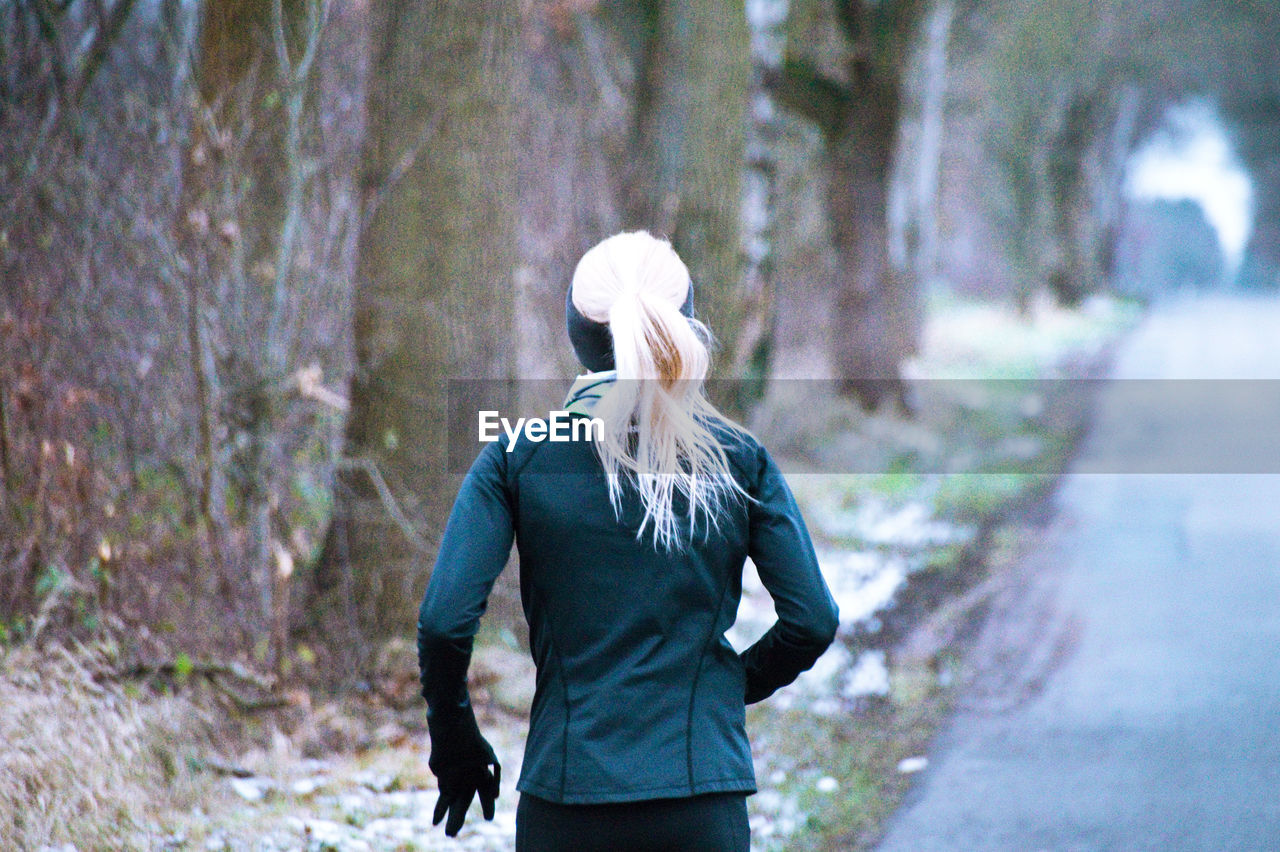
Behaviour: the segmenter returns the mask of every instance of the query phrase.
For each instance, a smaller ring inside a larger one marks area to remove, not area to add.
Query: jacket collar
[[[581,375],[576,378],[565,399],[564,409],[573,414],[590,416],[597,402],[609,389],[617,379],[617,370],[605,370]]]

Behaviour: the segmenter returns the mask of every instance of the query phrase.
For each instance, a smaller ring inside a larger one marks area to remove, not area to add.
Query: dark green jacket
[[[752,499],[730,507],[713,529],[699,529],[687,549],[671,552],[655,550],[650,536],[635,537],[642,514],[638,499],[625,500],[620,521],[609,503],[606,480],[590,442],[533,443],[522,437],[508,453],[505,439],[485,446],[466,476],[449,519],[419,617],[418,636],[422,680],[435,762],[463,751],[475,723],[465,683],[472,642],[490,590],[508,558],[513,537],[518,546],[522,600],[538,675],[519,790],[559,803],[603,803],[757,789],[744,721],[745,705],[764,698],[809,667],[834,639],[838,612],[821,575],[805,525],[785,481],[767,452],[751,437],[725,434],[723,440],[736,477]],[[738,611],[744,560],[750,555],[775,602],[779,621],[740,657],[724,637]]]

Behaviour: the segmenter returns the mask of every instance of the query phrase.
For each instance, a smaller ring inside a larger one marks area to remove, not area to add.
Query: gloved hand
[[[499,794],[501,767],[492,748],[482,735],[469,706],[457,718],[447,723],[435,714],[429,714],[428,722],[432,744],[429,766],[436,776],[440,795],[434,810],[433,825],[437,825],[448,815],[445,827],[446,836],[455,837],[462,826],[466,813],[478,793],[485,820],[493,820],[495,812],[495,802]]]
[[[493,820],[495,815],[495,803],[499,794],[501,767],[488,744],[484,743],[489,752],[489,763],[479,763],[449,768],[437,776],[440,795],[434,810],[432,825],[437,825],[448,815],[445,830],[446,836],[455,837],[463,824],[465,815],[475,796],[479,795],[483,815],[485,820]]]

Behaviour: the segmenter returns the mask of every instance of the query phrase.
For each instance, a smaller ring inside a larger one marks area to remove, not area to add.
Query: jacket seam
[[[564,708],[561,741],[561,754],[559,787],[560,791],[559,795],[563,796],[567,785],[568,750],[570,715],[570,703],[568,691],[568,681],[562,657],[549,619],[546,628],[547,639],[551,655],[555,658],[556,672],[560,683]],[[541,598],[541,593],[537,591],[535,586],[535,591]]]
[[[686,724],[686,765],[689,789],[692,795],[695,789],[693,766],[693,719],[698,685],[706,660],[708,650],[714,638],[730,583],[732,569],[725,572],[717,605],[700,654],[691,685]]]
[[[546,619],[545,627],[550,654],[555,660],[556,673],[560,684],[563,703],[563,719],[560,749],[561,753],[559,787],[559,795],[563,798],[567,783],[571,705],[568,689],[568,677],[552,624],[552,619]],[[519,479],[524,470],[532,461],[537,452],[543,447],[539,443],[534,445],[517,464],[514,469],[508,468],[510,481],[518,503]],[[540,599],[544,598],[534,578],[530,578],[530,593]],[[544,603],[534,607],[540,609],[546,607]]]
[[[512,470],[504,445],[503,460],[503,482],[508,500],[508,504],[511,515],[513,531],[517,538],[520,524],[519,491],[518,479],[524,464],[519,465],[515,470]]]

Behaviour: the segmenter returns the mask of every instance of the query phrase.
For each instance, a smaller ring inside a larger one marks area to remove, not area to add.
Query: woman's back
[[[519,554],[521,595],[538,676],[520,782],[523,821],[560,833],[578,824],[577,841],[535,842],[517,817],[518,848],[581,849],[606,804],[685,798],[709,815],[732,815],[721,850],[745,849],[745,794],[756,790],[745,726],[745,705],[766,697],[810,666],[833,639],[838,620],[800,513],[778,469],[760,443],[717,413],[701,393],[709,358],[704,327],[691,317],[692,293],[687,271],[668,245],[645,234],[621,234],[600,244],[581,260],[565,305],[570,337],[589,374],[590,400],[574,397],[570,410],[602,418],[603,438],[595,442],[501,441],[486,445],[465,479],[445,531],[418,622],[419,654],[432,746],[431,765],[442,785],[436,821],[448,811],[453,834],[477,791],[488,817],[498,790],[498,763],[475,723],[465,680],[474,635],[490,591],[515,541]],[[745,559],[751,558],[775,602],[779,621],[741,656],[724,639],[736,616]],[[603,848],[633,848],[624,837],[592,840]],[[726,812],[723,796],[739,800]]]
[[[537,444],[511,454],[521,588],[538,678],[521,789],[562,802],[599,802],[686,795],[730,789],[754,790],[741,698],[745,688],[742,667],[723,635],[734,621],[741,592],[742,567],[749,548],[749,510],[745,500],[728,507],[715,527],[701,530],[680,550],[662,551],[637,533],[644,513],[634,492],[627,492],[618,516],[609,502],[607,483],[588,445]]]
[[[747,697],[757,700],[793,678],[828,645],[837,626],[836,614],[790,491],[765,450],[748,435],[737,435],[725,443],[746,498],[726,507],[715,525],[703,524],[680,550],[664,551],[637,533],[644,513],[633,492],[625,492],[620,514],[610,504],[607,482],[588,444],[519,441],[508,453],[505,443],[489,444],[464,481],[420,616],[420,642],[427,660],[430,648],[469,636],[514,537],[518,549],[521,593],[538,677],[519,789],[561,803],[613,802],[755,788],[743,716]],[[736,619],[744,560],[752,557],[779,610],[780,621],[773,634],[787,654],[740,658],[723,636]],[[467,542],[483,543],[488,561]]]

